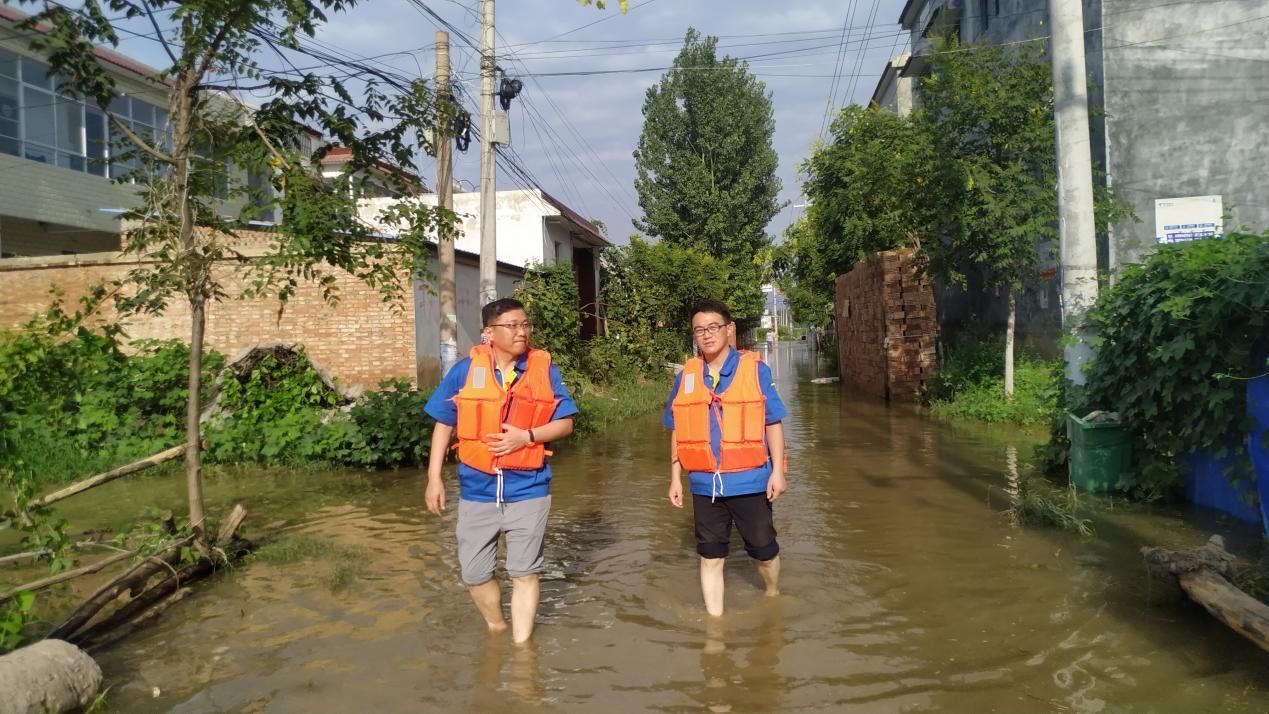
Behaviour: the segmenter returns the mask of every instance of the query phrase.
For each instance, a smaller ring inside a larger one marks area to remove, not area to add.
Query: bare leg
[[[469,592],[478,610],[487,623],[490,632],[499,632],[505,630],[507,626],[502,613],[501,592],[497,579],[491,579],[482,584],[468,587]]]
[[[537,574],[513,578],[513,584],[511,604],[511,614],[513,634],[513,641],[518,644],[526,642],[530,639],[533,633],[540,595],[539,582],[539,576]]]
[[[767,597],[773,597],[779,595],[779,589],[780,557],[777,555],[769,561],[755,561],[756,568],[762,579],[765,585]]]
[[[706,558],[702,557],[700,563],[700,581],[707,612],[712,616],[718,617],[722,615],[724,610],[724,558]]]

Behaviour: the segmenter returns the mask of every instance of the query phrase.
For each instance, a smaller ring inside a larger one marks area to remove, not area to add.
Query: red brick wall
[[[853,270],[837,278],[835,311],[838,334],[839,363],[842,382],[866,393],[882,398],[904,401],[918,401],[934,374],[936,363],[937,318],[932,287],[919,278],[912,251],[905,249],[880,253],[857,264]]]
[[[375,388],[380,380],[395,377],[416,380],[414,317],[410,295],[405,295],[402,309],[394,313],[378,293],[345,272],[337,276],[340,298],[337,308],[326,307],[317,288],[304,284],[291,299],[279,320],[277,300],[236,300],[244,285],[227,264],[217,269],[230,299],[209,306],[206,345],[230,356],[242,349],[262,342],[281,341],[301,343],[316,362],[327,368],[343,385]],[[21,325],[50,304],[49,289],[54,285],[61,287],[70,306],[96,282],[121,278],[138,263],[125,261],[116,253],[0,260],[0,331]],[[182,295],[176,297],[162,316],[131,318],[125,325],[130,339],[156,338],[189,340],[189,309]]]

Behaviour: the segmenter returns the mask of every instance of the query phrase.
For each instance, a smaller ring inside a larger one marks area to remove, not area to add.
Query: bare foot
[[[776,597],[780,595],[780,591],[777,587],[772,589],[767,589],[765,592],[766,597]]]
[[[488,631],[491,633],[499,633],[507,630],[508,626],[505,620],[494,622],[487,622]]]

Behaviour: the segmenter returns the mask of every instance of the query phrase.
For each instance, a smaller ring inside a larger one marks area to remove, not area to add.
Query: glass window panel
[[[15,138],[20,138],[20,113],[19,86],[16,80],[0,77],[0,135]]]
[[[131,98],[123,96],[116,96],[111,101],[108,107],[111,113],[125,119],[129,118],[131,114]]]
[[[42,63],[26,57],[23,57],[21,61],[22,67],[22,81],[28,84],[51,89],[53,88],[53,82],[51,77],[47,73],[47,66]]]
[[[57,165],[78,171],[83,171],[85,166],[84,158],[81,156],[61,151],[57,152]]]
[[[53,93],[40,91],[27,86],[23,88],[23,109],[25,136],[26,141],[49,145],[54,145],[56,141],[55,121],[56,109]]]
[[[131,103],[131,117],[133,121],[148,125],[154,125],[154,117],[153,115],[154,109],[153,105],[138,99],[133,99]]]
[[[0,76],[5,76],[16,79],[18,78],[19,56],[14,53],[0,49]]]
[[[58,141],[57,146],[61,150],[81,155],[84,153],[83,138],[84,119],[83,114],[84,108],[81,103],[64,97],[59,97],[57,108],[57,133]]]
[[[105,129],[105,115],[99,110],[89,106],[85,111],[86,119],[85,123],[86,153],[90,159],[103,159],[106,155],[106,147],[107,135]]]
[[[41,146],[27,142],[24,147],[25,149],[25,157],[30,160],[46,163],[54,163],[55,157],[55,151],[50,147]]]
[[[15,138],[0,136],[0,153],[8,154],[16,156],[21,156],[21,142]]]

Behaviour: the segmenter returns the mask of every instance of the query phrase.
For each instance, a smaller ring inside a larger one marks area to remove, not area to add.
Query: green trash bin
[[[1088,493],[1103,493],[1109,490],[1131,466],[1131,445],[1128,432],[1120,422],[1091,422],[1067,412],[1067,430],[1071,445],[1068,462],[1070,479],[1078,491]]]

